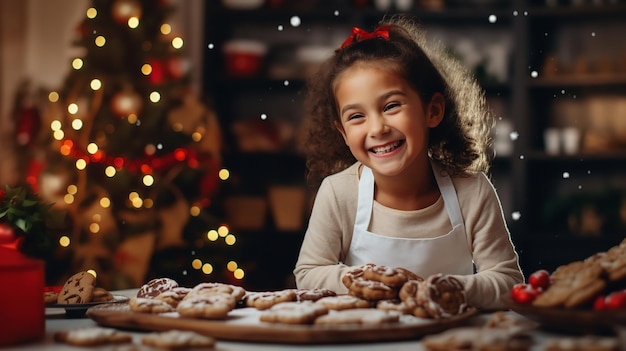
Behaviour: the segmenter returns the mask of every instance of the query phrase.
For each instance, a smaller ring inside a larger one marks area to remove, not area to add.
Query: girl
[[[351,267],[367,263],[406,268],[423,277],[438,273],[453,275],[463,283],[470,305],[483,308],[503,308],[502,296],[508,295],[512,286],[524,280],[496,192],[485,174],[488,169],[489,133],[493,123],[480,88],[458,63],[437,50],[427,46],[417,25],[405,17],[397,17],[386,21],[372,33],[355,28],[352,34],[309,82],[307,100],[309,120],[305,146],[310,180],[323,180],[319,188],[294,272],[298,288],[328,288],[340,293],[348,292],[340,280]]]

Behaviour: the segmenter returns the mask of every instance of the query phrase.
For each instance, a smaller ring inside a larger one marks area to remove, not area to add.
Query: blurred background
[[[410,12],[425,26],[429,40],[440,41],[475,74],[497,119],[493,134],[495,156],[489,175],[498,191],[524,273],[547,269],[603,251],[623,240],[626,233],[626,40],[626,0],[344,0],[340,1],[250,0],[107,0],[46,2],[29,0],[0,2],[0,184],[32,186],[46,202],[67,213],[65,228],[53,233],[55,249],[46,266],[48,284],[56,284],[77,270],[94,269],[100,285],[110,289],[137,287],[150,278],[168,276],[187,286],[203,281],[226,281],[254,290],[293,288],[292,272],[317,186],[305,183],[305,164],[297,145],[302,112],[304,80],[350,33],[352,25],[371,31],[384,16]]]

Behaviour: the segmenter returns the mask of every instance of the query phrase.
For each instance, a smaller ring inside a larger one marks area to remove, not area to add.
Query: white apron
[[[382,236],[368,231],[371,215],[373,211],[374,193],[374,178],[371,170],[364,165],[359,183],[358,204],[353,235],[348,254],[344,263],[351,266],[355,266],[370,263],[392,267],[403,267],[423,277],[439,273],[461,275],[469,275],[474,273],[472,257],[468,248],[465,228],[456,192],[450,177],[441,175],[437,167],[433,170],[453,229],[447,234],[434,238],[401,238]]]

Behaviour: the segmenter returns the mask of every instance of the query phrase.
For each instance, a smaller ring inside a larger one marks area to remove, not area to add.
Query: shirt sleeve
[[[506,307],[504,299],[508,296],[513,285],[524,281],[524,277],[520,269],[518,256],[513,245],[498,196],[493,186],[484,174],[480,174],[478,184],[467,196],[459,196],[473,259],[476,269],[476,274],[465,276],[455,276],[464,283],[469,304],[476,307],[488,309],[500,309]]]
[[[330,182],[324,180],[320,186],[313,206],[309,222],[295,267],[294,272],[297,287],[301,289],[324,288],[330,289],[338,293],[347,293],[347,289],[341,282],[341,278],[349,268],[342,263],[344,246],[344,239],[345,234],[349,229],[345,228],[345,219],[338,203],[336,194]],[[351,231],[349,237],[351,238]]]

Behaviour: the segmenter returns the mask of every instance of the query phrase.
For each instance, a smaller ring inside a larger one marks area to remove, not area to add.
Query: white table
[[[394,351],[418,351],[425,350],[419,340],[347,344],[333,345],[326,344],[314,345],[293,345],[235,342],[218,340],[216,344],[216,350],[223,351],[271,351],[294,350],[357,351],[379,350]],[[44,339],[36,342],[13,346],[5,349],[25,351],[29,350],[36,351],[59,350],[124,350],[124,346],[104,346],[87,348],[71,347],[65,344],[55,342],[53,336],[55,332],[91,326],[97,326],[95,322],[88,318],[66,319],[63,310],[55,309],[47,309],[46,334]],[[538,329],[532,332],[534,342],[531,351],[543,351],[543,344],[549,339],[560,335]],[[474,316],[469,323],[475,325],[483,325],[491,315],[487,313]],[[137,290],[114,291],[115,295],[135,296]],[[142,332],[130,332],[135,339],[135,343],[139,343]],[[626,350],[626,345],[622,345],[622,350]]]

